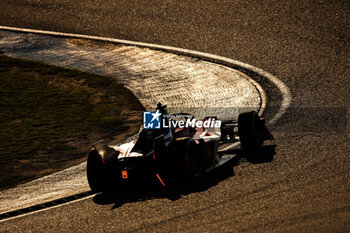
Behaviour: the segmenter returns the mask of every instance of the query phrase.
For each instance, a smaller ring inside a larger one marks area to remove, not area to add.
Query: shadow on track
[[[271,162],[273,161],[273,157],[276,153],[275,151],[276,145],[264,145],[266,146],[262,146],[258,152],[252,156],[246,156],[248,161],[253,164],[258,164]]]
[[[107,205],[114,204],[111,210],[122,206],[123,204],[161,198],[167,198],[170,200],[175,201],[181,198],[182,196],[197,192],[202,192],[216,185],[220,182],[230,177],[234,176],[234,167],[238,165],[243,157],[249,162],[255,164],[267,163],[273,161],[273,156],[276,154],[275,149],[276,145],[266,145],[249,157],[244,155],[241,150],[236,149],[224,152],[227,153],[233,153],[238,155],[233,159],[220,167],[209,173],[204,175],[201,179],[194,182],[191,182],[184,179],[180,179],[176,181],[172,181],[170,185],[166,182],[166,186],[164,187],[158,182],[140,183],[123,187],[118,190],[114,189],[113,191],[106,193],[99,193],[94,196],[93,200],[96,204],[103,205]]]

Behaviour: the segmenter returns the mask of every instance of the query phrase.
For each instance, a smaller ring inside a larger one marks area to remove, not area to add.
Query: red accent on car
[[[156,174],[156,175],[159,180],[164,187],[165,185],[165,184],[157,173]]]
[[[187,168],[190,168],[190,163],[189,162],[188,155],[186,155],[185,158],[185,163]]]

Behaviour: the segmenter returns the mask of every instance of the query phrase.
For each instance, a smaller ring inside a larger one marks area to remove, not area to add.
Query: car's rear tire
[[[238,133],[240,138],[241,146],[242,150],[249,153],[257,151],[261,146],[263,142],[261,122],[257,112],[253,111],[251,112],[243,113],[239,115],[238,120]]]
[[[102,192],[106,190],[107,182],[106,178],[107,174],[105,165],[97,151],[94,149],[92,150],[91,150],[88,156],[87,165],[87,176],[88,182],[90,187],[93,192]]]

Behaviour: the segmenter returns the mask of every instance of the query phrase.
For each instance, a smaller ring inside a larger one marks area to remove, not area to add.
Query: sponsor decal
[[[182,118],[183,119],[175,120],[171,118],[173,117],[178,118],[183,116],[179,115],[162,115],[158,110],[155,112],[149,112],[147,111],[143,113],[143,127],[146,129],[150,129],[173,128],[202,128],[200,127],[209,128],[216,128],[216,127],[220,128],[221,126],[221,121],[213,117],[212,118],[208,118],[204,120],[197,120],[193,117],[191,118],[187,115]]]

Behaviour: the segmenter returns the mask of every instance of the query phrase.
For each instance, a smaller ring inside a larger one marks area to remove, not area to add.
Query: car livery
[[[247,112],[239,115],[238,120],[229,120],[221,121],[217,124],[219,120],[214,116],[207,117],[201,122],[206,122],[209,124],[201,124],[200,127],[192,127],[200,124],[193,124],[188,127],[180,127],[176,124],[173,124],[174,119],[168,115],[166,107],[159,103],[156,110],[160,112],[163,119],[170,123],[167,127],[160,127],[160,129],[147,129],[142,127],[137,136],[126,143],[119,145],[107,145],[102,142],[94,144],[88,155],[87,166],[87,176],[89,184],[92,190],[96,192],[104,192],[124,184],[129,184],[137,180],[150,179],[155,178],[163,187],[173,179],[185,178],[189,180],[198,180],[206,173],[226,163],[236,156],[236,154],[225,153],[225,149],[231,148],[240,144],[242,149],[249,155],[258,150],[264,141],[273,139],[272,135],[265,126],[264,120],[260,118],[256,112]],[[173,114],[178,117],[179,115],[192,123],[196,123],[192,115],[185,113]]]

